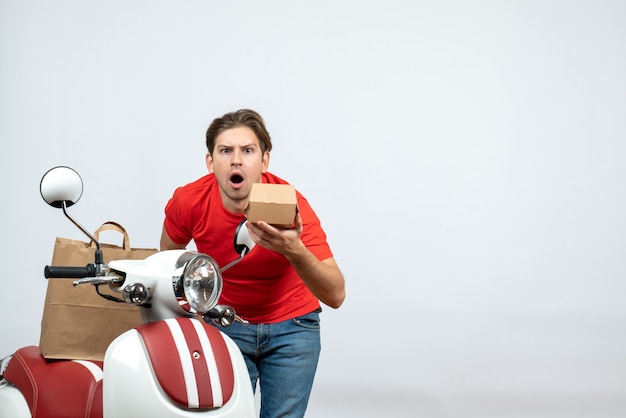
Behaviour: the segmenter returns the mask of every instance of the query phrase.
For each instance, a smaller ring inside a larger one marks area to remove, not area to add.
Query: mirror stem
[[[248,249],[246,248],[244,248],[241,253],[239,257],[233,261],[222,268],[220,269],[220,273],[221,273],[230,268],[242,260],[245,255],[248,251]]]
[[[90,233],[76,221],[71,217],[67,211],[66,201],[62,201],[62,208],[65,215],[68,219],[86,235],[93,241],[96,245],[97,252],[101,252],[100,249],[100,245],[99,243],[91,233]]]
[[[63,212],[68,219],[95,243],[96,247],[95,256],[95,260],[96,276],[101,276],[103,273],[104,258],[99,243],[91,233],[89,232],[76,221],[71,217],[67,211],[66,201],[62,201],[62,208]]]

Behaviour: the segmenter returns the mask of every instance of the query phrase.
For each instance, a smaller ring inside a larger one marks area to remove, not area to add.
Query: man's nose
[[[242,152],[239,150],[234,150],[231,155],[232,155],[232,157],[231,164],[236,165],[240,165],[242,160]]]

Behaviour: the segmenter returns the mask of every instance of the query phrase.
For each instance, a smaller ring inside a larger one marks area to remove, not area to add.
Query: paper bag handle
[[[111,221],[107,221],[102,224],[93,234],[95,238],[99,241],[99,236],[100,232],[107,230],[111,230],[119,232],[123,235],[123,250],[130,250],[130,239],[128,234],[124,227],[118,223]],[[91,246],[95,246],[92,241]]]

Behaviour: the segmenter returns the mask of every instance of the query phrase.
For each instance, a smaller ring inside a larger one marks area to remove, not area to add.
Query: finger
[[[276,227],[263,221],[259,221],[258,223],[257,221],[257,225],[261,231],[269,236],[277,234],[280,231]]]

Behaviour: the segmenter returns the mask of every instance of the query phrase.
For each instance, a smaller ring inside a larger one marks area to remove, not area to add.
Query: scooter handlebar
[[[89,264],[84,267],[53,266],[45,266],[44,271],[44,275],[46,279],[53,278],[75,278],[96,277],[96,269],[94,264]]]

